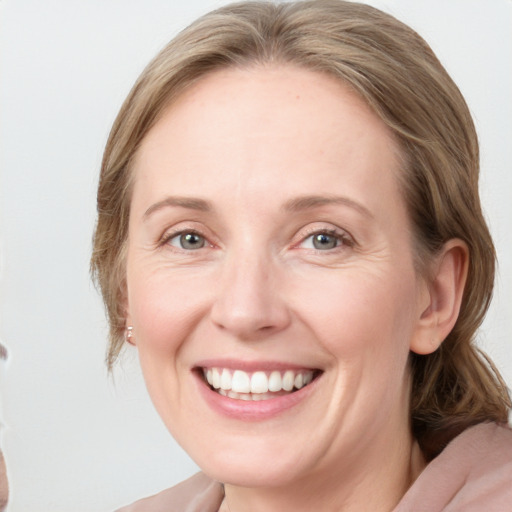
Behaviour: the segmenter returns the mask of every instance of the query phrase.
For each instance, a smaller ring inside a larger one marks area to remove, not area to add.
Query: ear
[[[452,239],[445,244],[440,252],[436,257],[431,271],[429,281],[425,283],[425,288],[422,293],[418,310],[418,323],[413,337],[411,341],[410,350],[418,354],[428,354],[436,351],[453,328],[458,318],[468,271],[469,253],[467,246],[462,240]]]

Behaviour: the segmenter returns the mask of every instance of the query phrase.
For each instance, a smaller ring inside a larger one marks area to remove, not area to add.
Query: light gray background
[[[95,189],[102,151],[112,120],[133,82],[148,60],[180,29],[202,13],[226,2],[153,0],[5,0],[0,4],[1,82],[0,172],[1,314],[0,334],[11,355],[7,365],[0,372],[4,429],[2,438],[11,484],[11,512],[76,512],[107,511],[176,483],[197,469],[170,437],[149,403],[133,352],[128,352],[115,374],[115,385],[107,375],[103,362],[107,328],[98,296],[88,278],[88,263],[95,205]],[[500,273],[495,300],[481,335],[482,345],[492,355],[508,382],[512,384],[512,238],[511,234],[512,208],[512,2],[508,0],[421,0],[378,0],[371,2],[415,27],[429,42],[465,94],[479,129],[482,151],[482,198],[499,253]]]

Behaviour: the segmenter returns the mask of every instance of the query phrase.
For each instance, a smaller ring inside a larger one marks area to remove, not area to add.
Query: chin
[[[201,436],[201,440],[187,438],[182,445],[203,472],[213,479],[222,483],[245,487],[275,487],[286,486],[297,480],[316,464],[314,453],[304,453],[304,438],[291,444],[291,434],[285,437],[273,431],[265,435],[261,431],[259,435],[223,435],[218,432],[214,435]]]
[[[239,454],[235,454],[231,458],[228,453],[200,465],[202,471],[215,480],[223,483],[241,487],[283,487],[300,478],[300,468],[295,464],[283,460],[275,461],[275,457],[265,457],[265,460],[242,460]]]

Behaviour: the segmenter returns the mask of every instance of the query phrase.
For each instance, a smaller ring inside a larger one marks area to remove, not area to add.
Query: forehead
[[[270,185],[297,195],[309,187],[316,193],[332,192],[332,180],[342,178],[349,193],[352,186],[375,191],[377,197],[383,189],[396,185],[395,174],[399,168],[397,147],[388,129],[359,96],[341,81],[323,74],[290,66],[268,66],[243,69],[223,69],[205,76],[170,105],[142,142],[134,162],[136,188],[150,195],[161,187],[171,186],[176,194],[190,194],[192,187],[195,195],[201,195],[206,180],[210,191],[227,187],[240,193],[250,188],[252,195]]]

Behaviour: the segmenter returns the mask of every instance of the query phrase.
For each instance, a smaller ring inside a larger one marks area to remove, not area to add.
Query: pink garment
[[[468,429],[450,443],[437,458],[428,465],[392,512],[512,512],[512,429],[491,423],[484,423]],[[139,501],[116,512],[217,512],[223,499],[223,486],[202,473],[198,473],[187,480],[154,496]]]
[[[484,423],[468,429],[452,441],[424,470],[410,488],[393,512],[512,512],[512,429],[491,423]]]
[[[165,490],[153,496],[138,501],[126,507],[121,508],[116,512],[217,512],[224,497],[223,485],[214,481],[208,477],[203,473],[197,473],[188,479],[171,488]]]

